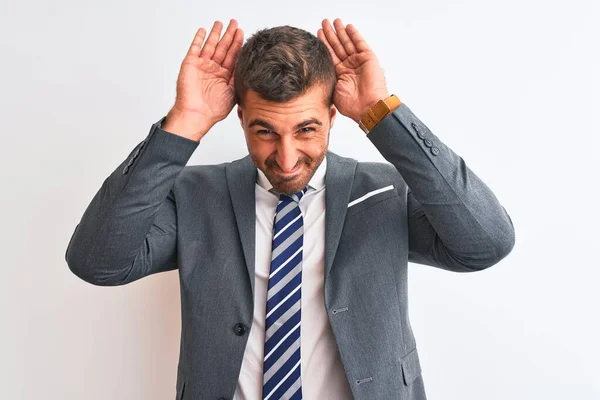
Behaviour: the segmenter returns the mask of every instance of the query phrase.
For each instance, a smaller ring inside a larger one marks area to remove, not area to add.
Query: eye
[[[315,131],[315,129],[311,127],[303,127],[305,128],[301,128],[302,133],[303,132],[306,132]]]
[[[258,129],[257,134],[262,135],[268,135],[272,133],[274,133],[270,130],[259,130]]]

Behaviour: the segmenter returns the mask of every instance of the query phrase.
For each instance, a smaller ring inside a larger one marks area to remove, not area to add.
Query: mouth
[[[298,172],[299,172],[302,166],[301,164],[299,165],[298,165],[292,170],[288,172],[283,171],[283,170],[278,167],[274,168],[275,172],[279,175],[286,177],[290,177],[294,175]]]

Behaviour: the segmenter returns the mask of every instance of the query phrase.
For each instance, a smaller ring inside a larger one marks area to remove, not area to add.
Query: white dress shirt
[[[309,182],[309,188],[298,204],[303,216],[304,236],[302,270],[301,305],[301,376],[303,399],[352,399],[352,395],[344,370],[324,305],[324,261],[325,239],[325,183],[326,157]],[[277,195],[269,191],[272,187],[265,174],[257,168],[258,175],[255,188],[256,204],[256,231],[255,292],[253,321],[245,351],[237,386],[233,400],[250,400],[261,399],[263,380],[264,333],[268,277],[270,268],[274,217],[279,199]]]

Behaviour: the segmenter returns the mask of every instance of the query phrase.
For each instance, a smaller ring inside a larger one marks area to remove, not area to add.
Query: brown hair
[[[318,37],[307,31],[287,25],[272,28],[259,30],[246,41],[240,51],[234,72],[235,100],[237,104],[241,105],[247,91],[251,90],[256,92],[265,100],[284,103],[302,94],[309,88],[318,83],[326,85],[329,89],[325,101],[329,107],[333,102],[333,97],[336,81],[336,75],[334,63],[327,47]]]

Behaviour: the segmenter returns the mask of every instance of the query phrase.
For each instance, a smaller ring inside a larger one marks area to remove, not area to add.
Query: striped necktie
[[[303,218],[298,203],[307,190],[306,186],[303,190],[291,195],[280,194],[279,202],[275,214],[274,223],[271,261],[267,295],[263,375],[263,400],[276,399],[302,399],[301,383],[300,346],[301,298],[303,240]]]

